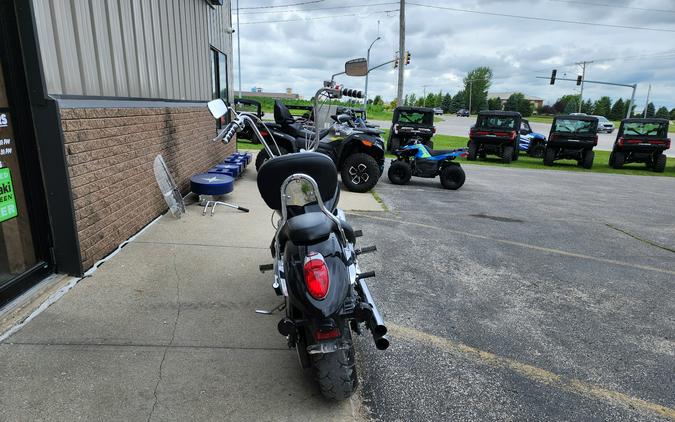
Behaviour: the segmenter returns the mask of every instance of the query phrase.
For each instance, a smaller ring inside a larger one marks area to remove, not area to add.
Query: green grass
[[[381,206],[384,211],[389,211],[388,207],[387,206],[379,195],[375,190],[373,187],[370,192],[373,197]]]
[[[593,169],[587,170],[578,166],[575,160],[564,160],[556,161],[553,166],[544,166],[542,158],[531,157],[521,152],[518,161],[507,164],[502,163],[499,157],[490,155],[485,159],[479,159],[470,162],[463,158],[457,160],[464,165],[484,165],[504,167],[525,168],[553,171],[569,171],[647,176],[658,176],[675,177],[675,158],[669,156],[664,173],[656,173],[646,168],[644,164],[640,163],[628,164],[622,169],[613,169],[608,164],[610,151],[594,150],[595,154]],[[468,138],[460,136],[440,135],[436,134],[433,139],[434,149],[439,150],[467,147]],[[239,141],[238,148],[258,150],[262,149],[262,145]],[[386,142],[388,135],[388,129],[383,135]],[[395,158],[390,154],[385,155],[389,158]]]

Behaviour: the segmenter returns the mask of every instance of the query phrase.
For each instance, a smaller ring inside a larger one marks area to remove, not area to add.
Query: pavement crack
[[[675,253],[675,249],[665,246],[659,244],[643,238],[629,232],[613,225],[608,223],[604,224],[609,228],[624,234],[634,239],[649,245],[663,250],[671,253]]]
[[[153,391],[154,401],[149,415],[146,422],[150,422],[155,411],[158,401],[158,396],[157,394],[158,388],[162,380],[162,373],[163,367],[169,348],[173,345],[181,310],[180,285],[180,277],[177,269],[176,258],[176,245],[173,246],[173,265],[176,281],[176,293],[177,311],[172,330],[171,339],[164,349],[162,359],[159,366],[159,370],[156,384]]]

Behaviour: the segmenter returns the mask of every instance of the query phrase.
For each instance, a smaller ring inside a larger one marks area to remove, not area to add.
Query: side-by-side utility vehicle
[[[667,160],[664,151],[670,148],[671,141],[668,137],[669,120],[653,118],[646,119],[640,118],[622,119],[608,164],[615,169],[621,169],[625,163],[643,163],[656,172],[664,172]]]
[[[475,125],[470,129],[468,147],[468,155],[467,159],[473,161],[478,157],[485,158],[487,154],[496,155],[502,158],[502,162],[508,164],[518,159],[519,153],[519,135],[522,118],[519,112],[505,111],[480,111],[478,115]]]
[[[544,153],[544,164],[551,167],[556,160],[565,159],[576,160],[578,165],[586,169],[590,169],[593,165],[594,155],[593,149],[598,143],[597,129],[598,121],[596,117],[584,115],[562,115],[554,118]]]

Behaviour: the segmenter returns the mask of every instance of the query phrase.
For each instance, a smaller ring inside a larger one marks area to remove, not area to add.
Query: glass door
[[[13,115],[7,92],[2,64],[0,62],[0,286],[8,282],[32,268],[38,264],[35,252],[28,208],[24,191],[24,185],[21,174],[21,166],[16,145],[20,140],[16,139],[13,127]]]

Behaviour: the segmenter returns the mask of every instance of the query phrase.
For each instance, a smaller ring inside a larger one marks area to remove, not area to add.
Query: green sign
[[[15,196],[13,189],[11,176],[9,168],[0,168],[0,222],[4,222],[17,216],[17,210]]]

